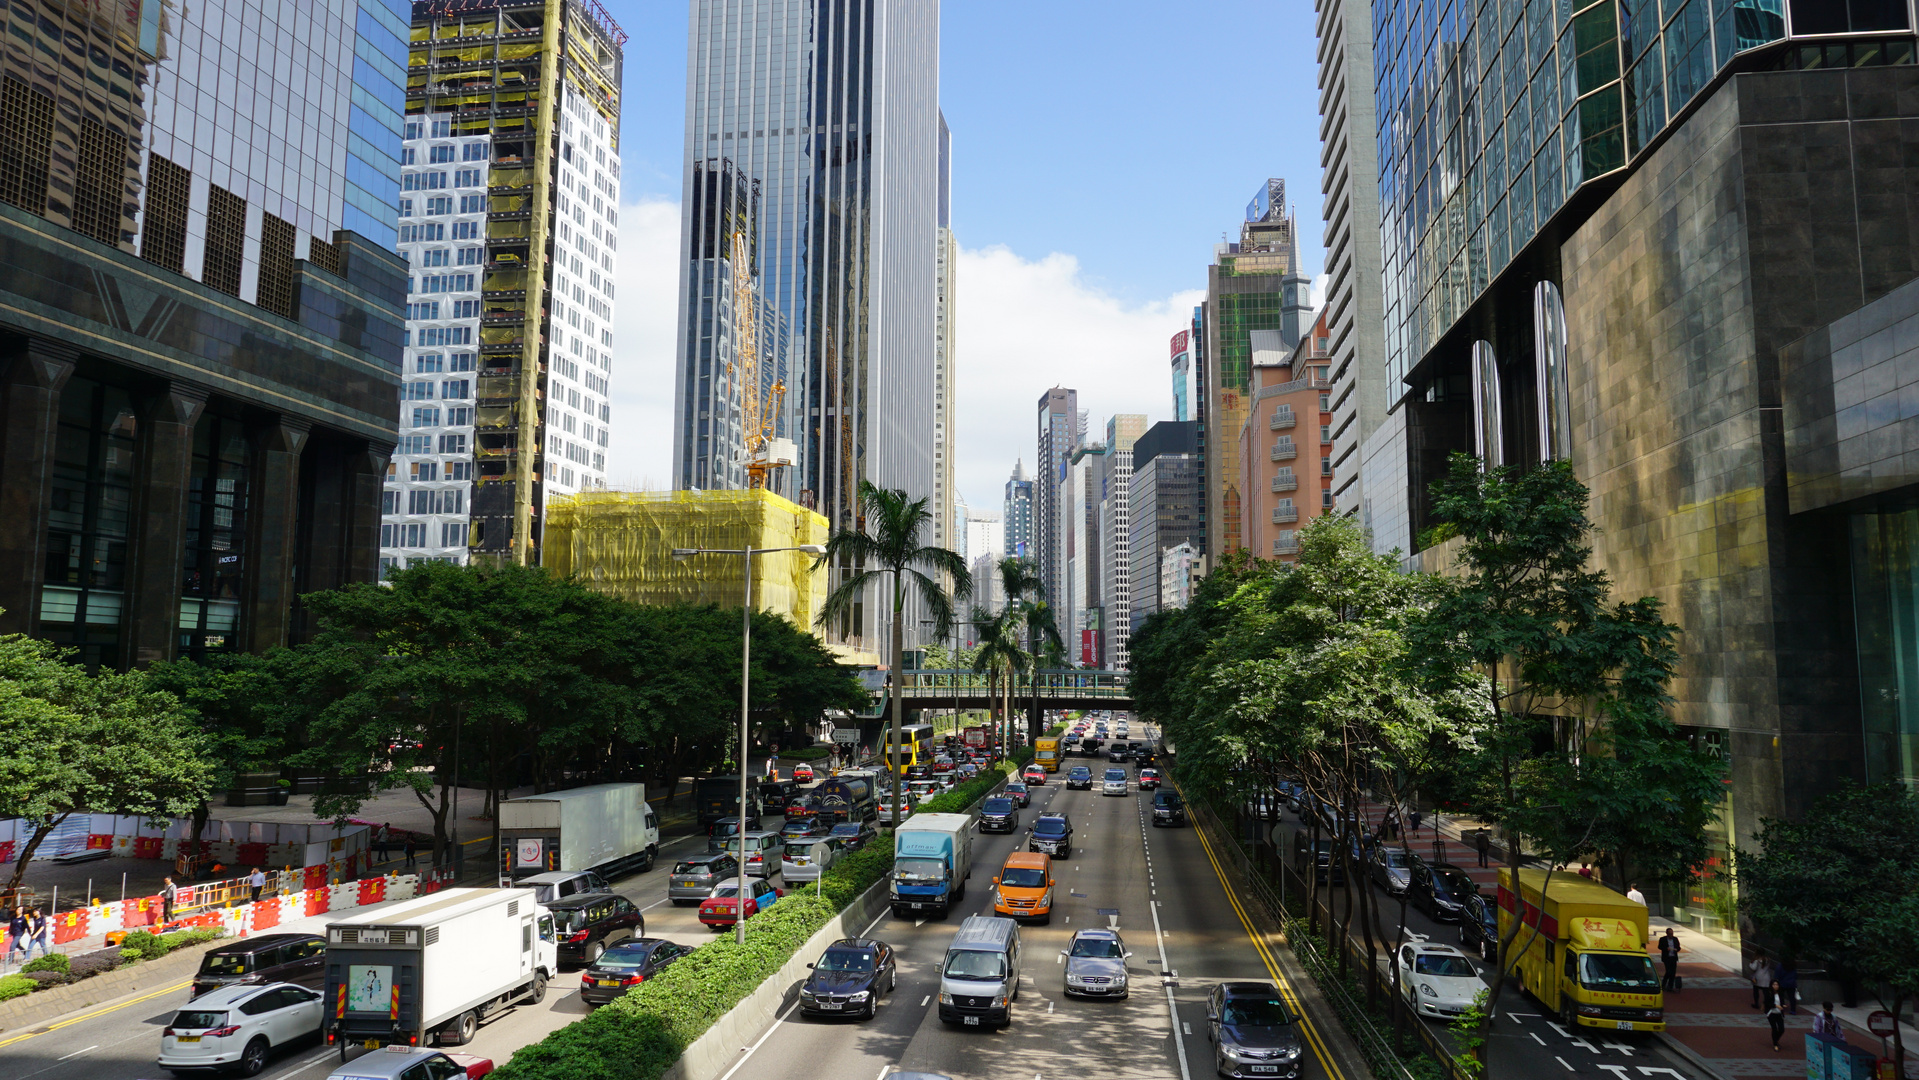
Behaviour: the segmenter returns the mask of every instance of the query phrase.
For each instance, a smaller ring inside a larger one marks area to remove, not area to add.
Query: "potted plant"
[[[284,778],[276,780],[276,787],[272,793],[273,805],[284,806],[288,804],[292,789],[292,782]]]

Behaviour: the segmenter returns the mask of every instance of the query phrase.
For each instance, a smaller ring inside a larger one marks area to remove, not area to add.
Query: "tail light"
[[[645,981],[645,975],[629,975],[622,979],[621,985],[626,986],[637,985]]]
[[[176,1035],[175,1030],[169,1026],[164,1028],[163,1029],[163,1037],[172,1037]]]
[[[572,935],[567,939],[568,943],[583,943],[587,941],[591,931],[583,930]]]
[[[230,1025],[219,1028],[207,1030],[203,1034],[207,1037],[223,1038],[237,1033],[240,1029],[238,1025]]]

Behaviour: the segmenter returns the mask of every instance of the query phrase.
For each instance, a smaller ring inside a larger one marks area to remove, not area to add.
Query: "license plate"
[[[176,1041],[180,1043],[197,1043],[201,1041],[202,1036],[177,1036]]]
[[[913,909],[921,909],[925,907],[924,902],[912,902],[909,906]]]
[[[597,984],[602,987],[616,987],[620,985],[620,980],[598,980]]]
[[[384,1045],[381,1040],[375,1039],[363,1040],[363,1048],[368,1049],[379,1049]]]
[[[1247,1066],[1247,1071],[1251,1073],[1268,1073],[1277,1074],[1279,1070],[1278,1065],[1266,1065],[1255,1064]]]
[[[976,1016],[967,1016],[963,1018],[963,1024],[970,1026],[977,1026],[980,1022],[980,1018]]]
[[[1634,1022],[1620,1021],[1617,1024],[1618,1029],[1625,1030],[1634,1030]]]
[[[833,1011],[843,1009],[843,1003],[833,1002],[820,1002],[819,1008],[824,1011]]]

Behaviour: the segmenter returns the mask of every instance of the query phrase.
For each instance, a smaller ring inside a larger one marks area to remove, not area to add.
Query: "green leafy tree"
[[[988,672],[991,692],[995,698],[998,743],[1003,753],[1010,753],[1010,743],[1013,688],[1019,674],[1025,670],[1030,658],[1021,646],[1019,613],[1012,611],[993,613],[976,607],[973,620],[980,636],[980,645],[976,652],[974,670]]]
[[[216,769],[191,713],[174,695],[151,688],[144,672],[91,674],[71,661],[71,650],[19,635],[0,636],[0,744],[9,748],[0,758],[0,815],[22,817],[33,829],[16,856],[6,895],[17,892],[36,850],[61,822],[77,811],[162,818],[189,813],[205,799]]]
[[[1688,742],[1666,714],[1678,627],[1665,621],[1655,597],[1613,603],[1608,575],[1592,569],[1587,493],[1567,461],[1483,470],[1471,455],[1455,454],[1448,477],[1434,487],[1436,515],[1459,537],[1459,577],[1409,633],[1436,680],[1474,671],[1467,685],[1481,723],[1480,751],[1462,760],[1475,779],[1466,798],[1471,809],[1558,863],[1591,853],[1647,878],[1683,879],[1708,856],[1703,829],[1723,798],[1722,765]],[[1512,948],[1516,922],[1502,945],[1501,955],[1516,958],[1525,947]],[[1507,842],[1508,862],[1515,874],[1520,864],[1520,844]]]
[[[1919,873],[1919,799],[1906,784],[1888,783],[1867,787],[1844,785],[1825,798],[1802,820],[1761,819],[1757,852],[1741,852],[1737,858],[1740,904],[1757,929],[1783,943],[1789,955],[1818,957],[1828,963],[1850,986],[1862,982],[1873,988],[1886,1011],[1902,1016],[1905,1004],[1919,997]],[[1903,1074],[1903,1034],[1894,1034],[1899,1076]]]
[[[1046,593],[1044,582],[1032,561],[1016,557],[1005,557],[998,564],[1005,604],[1003,614],[1012,618],[1014,628],[1026,637],[1024,652],[1028,661],[1013,676],[1030,669],[1033,682],[1027,734],[1029,742],[1042,733],[1037,680],[1041,667],[1063,667],[1065,647]]]
[[[827,627],[848,620],[867,591],[889,575],[892,615],[890,644],[893,760],[888,763],[897,791],[900,774],[897,751],[903,706],[903,618],[909,589],[920,599],[936,640],[948,636],[954,621],[953,601],[971,595],[971,575],[962,557],[946,548],[921,543],[933,520],[926,496],[912,500],[904,490],[884,489],[862,479],[859,490],[861,528],[833,533],[817,565],[833,567],[842,579],[827,597],[817,623]],[[943,575],[953,582],[954,596],[949,597],[936,578]],[[899,824],[899,800],[893,800],[893,827]]]

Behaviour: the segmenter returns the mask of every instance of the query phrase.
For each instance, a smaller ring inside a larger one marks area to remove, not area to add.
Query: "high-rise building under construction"
[[[939,7],[937,0],[690,0],[674,443],[673,485],[684,490],[749,486],[748,395],[759,398],[770,438],[791,440],[790,465],[766,472],[766,487],[825,516],[835,530],[856,527],[861,480],[933,499],[935,492],[937,292],[941,124],[938,105]],[[891,604],[868,603],[833,635],[873,647],[886,641]],[[919,638],[918,612],[906,613],[907,642]]]
[[[399,202],[399,249],[409,265],[407,344],[399,406],[400,435],[383,498],[382,564],[481,558],[536,564],[546,499],[604,485],[617,251],[621,61],[625,35],[595,0],[436,0],[413,5]]]

